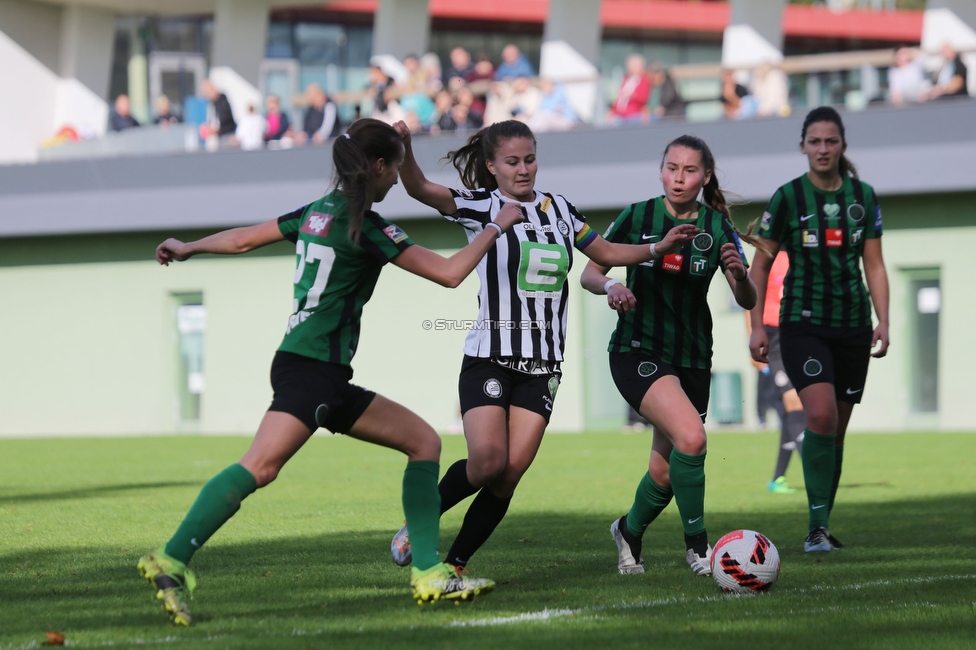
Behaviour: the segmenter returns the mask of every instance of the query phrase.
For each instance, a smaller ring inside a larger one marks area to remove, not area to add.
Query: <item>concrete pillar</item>
[[[566,83],[567,98],[584,121],[591,120],[596,111],[597,92],[599,84],[597,80],[602,30],[600,22],[600,10],[601,0],[552,0],[544,29],[539,76]]]
[[[115,16],[108,12],[75,5],[66,5],[62,11],[59,57],[59,73],[62,78],[75,79],[104,101],[108,100],[115,27]]]
[[[730,22],[723,35],[722,62],[723,66],[731,68],[754,67],[763,63],[779,63],[782,59],[783,40],[782,21],[786,0],[730,0]]]
[[[211,67],[230,68],[245,81],[255,88],[259,87],[259,68],[265,56],[269,16],[269,0],[216,0],[214,15],[213,38],[211,61]]]
[[[151,111],[148,84],[148,67],[145,43],[141,35],[141,24],[136,22],[129,26],[130,53],[127,67],[128,77],[128,94],[130,101],[130,111],[133,117],[143,125],[150,123]]]
[[[427,51],[429,44],[430,18],[427,0],[379,0],[374,17],[372,51],[372,55],[392,55],[401,59],[408,54],[420,55]]]

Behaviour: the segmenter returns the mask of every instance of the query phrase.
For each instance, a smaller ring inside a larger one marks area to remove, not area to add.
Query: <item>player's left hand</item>
[[[875,351],[871,353],[871,356],[877,358],[881,358],[886,355],[890,342],[889,337],[888,326],[885,324],[879,324],[875,329],[872,338],[871,347],[873,350],[880,341],[880,347]]]
[[[747,273],[741,257],[735,244],[730,242],[723,244],[720,250],[722,263],[727,270],[730,271],[734,279],[738,282],[746,281]]]
[[[180,262],[184,261],[190,257],[186,250],[186,244],[173,238],[169,238],[159,245],[156,250],[156,259],[161,265],[168,266],[172,261]]]
[[[623,283],[619,283],[611,286],[607,294],[607,299],[609,307],[622,314],[628,312],[636,307],[636,299],[633,293]]]

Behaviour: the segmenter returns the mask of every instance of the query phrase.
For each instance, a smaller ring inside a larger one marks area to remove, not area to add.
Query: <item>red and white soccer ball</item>
[[[777,549],[770,540],[760,533],[749,530],[737,530],[724,535],[714,547],[711,558],[711,567],[712,575],[720,588],[727,592],[750,593],[767,591],[777,580],[780,569],[780,559]]]

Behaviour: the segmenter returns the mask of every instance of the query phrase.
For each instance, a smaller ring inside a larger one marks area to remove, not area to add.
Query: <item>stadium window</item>
[[[177,341],[177,394],[179,405],[179,422],[181,426],[199,424],[201,413],[201,401],[205,386],[203,366],[204,338],[206,327],[206,309],[201,292],[174,294]]]
[[[942,308],[941,299],[940,272],[939,268],[906,270],[908,281],[908,303],[910,330],[910,380],[911,410],[916,413],[936,413],[938,408],[939,334],[940,313]]]

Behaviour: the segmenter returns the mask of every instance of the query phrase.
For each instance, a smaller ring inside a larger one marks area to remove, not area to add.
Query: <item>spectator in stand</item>
[[[427,93],[428,95],[433,96],[443,88],[441,63],[437,55],[431,51],[421,56],[419,63],[420,78],[421,82],[417,87]]]
[[[681,97],[674,81],[668,72],[660,66],[654,65],[651,75],[652,88],[657,99],[652,112],[655,119],[681,117],[685,117],[686,104]]]
[[[736,81],[733,70],[723,70],[721,76],[721,99],[725,116],[730,119],[743,119],[754,116],[755,103],[747,88]]]
[[[462,134],[479,130],[482,126],[481,118],[470,112],[468,106],[462,103],[458,103],[453,106],[451,113],[451,117],[454,124],[455,131]]]
[[[507,44],[502,51],[502,62],[494,72],[494,80],[503,80],[521,77],[534,77],[535,73],[531,65],[527,59],[514,44]]]
[[[787,117],[791,111],[788,95],[788,79],[786,74],[781,70],[767,63],[760,66],[754,73],[752,81],[752,95],[755,99],[756,105],[756,114],[760,117]]]
[[[443,89],[437,93],[434,99],[435,108],[432,126],[430,132],[435,135],[444,132],[451,132],[455,130],[456,126],[451,115],[454,104],[454,99],[449,91]]]
[[[154,104],[157,114],[153,121],[154,124],[165,127],[171,124],[176,124],[182,122],[182,118],[171,113],[171,105],[167,96],[163,95],[159,95],[154,99]]]
[[[475,63],[473,73],[472,71],[470,82],[481,81],[491,81],[494,77],[495,67],[486,53],[481,53],[478,57],[478,61]]]
[[[278,97],[274,95],[269,95],[266,100],[267,112],[265,117],[266,123],[266,128],[263,135],[264,142],[279,141],[283,138],[291,138],[291,129],[290,120],[287,114],[282,112],[280,108],[280,101]]]
[[[555,82],[549,79],[540,79],[539,83],[541,95],[541,100],[538,108],[534,113],[528,123],[533,132],[558,131],[572,129],[579,120],[578,116],[567,98],[563,84]]]
[[[955,97],[964,97],[969,95],[967,84],[968,71],[961,58],[949,42],[945,42],[942,46],[941,52],[944,63],[940,69],[936,81],[936,85],[930,90],[929,99]]]
[[[499,122],[510,120],[513,118],[511,110],[511,101],[512,89],[510,84],[503,82],[493,82],[489,87],[486,103],[485,112],[483,116],[483,126],[487,127]]]
[[[895,66],[888,69],[889,100],[896,105],[925,101],[926,90],[926,83],[924,65],[924,56],[918,48],[898,47],[895,53]]]
[[[331,138],[336,137],[341,131],[341,127],[336,106],[317,83],[313,83],[305,88],[305,102],[307,106],[303,120],[303,129],[296,134],[296,142],[301,145],[310,140],[316,144],[320,144]]]
[[[248,114],[235,127],[234,137],[242,150],[254,150],[261,149],[264,144],[264,137],[267,127],[267,122],[261,115],[257,113],[256,108],[253,104],[248,106]]]
[[[412,83],[408,82],[403,89],[403,93],[399,99],[400,108],[406,113],[413,113],[419,121],[424,130],[428,130],[434,121],[435,105],[431,98],[426,94],[417,90]]]
[[[470,119],[478,123],[479,127],[483,120],[486,109],[486,98],[476,96],[470,88],[465,84],[458,88],[456,95],[456,103],[464,105],[470,115]]]
[[[608,115],[608,120],[612,122],[631,122],[650,119],[648,104],[652,88],[650,79],[646,72],[646,62],[643,56],[636,54],[631,54],[625,62],[625,75],[622,81],[617,97],[612,106]]]
[[[387,90],[392,87],[393,81],[379,65],[371,65],[369,69],[369,83],[367,87],[367,92],[373,99],[373,106],[372,117],[386,121],[386,115],[389,109],[388,105],[389,99]]]
[[[474,66],[472,63],[470,53],[464,48],[459,46],[452,49],[450,53],[451,67],[447,69],[442,80],[445,86],[450,85],[451,79],[456,77],[468,82],[470,77],[474,74]]]
[[[210,80],[206,78],[201,85],[201,91],[205,98],[213,104],[216,118],[216,124],[210,128],[204,136],[205,140],[212,132],[221,137],[233,135],[236,132],[237,126],[230,104],[225,94],[219,92]],[[205,130],[201,128],[202,133]]]
[[[510,110],[514,118],[522,122],[527,123],[533,116],[540,106],[542,99],[542,94],[538,88],[534,85],[529,78],[523,76],[515,79],[512,84],[512,93],[510,101]]]
[[[119,132],[127,129],[141,126],[140,123],[133,118],[130,113],[130,101],[127,95],[123,94],[117,97],[114,104],[114,108],[110,115],[110,122],[112,130]]]

